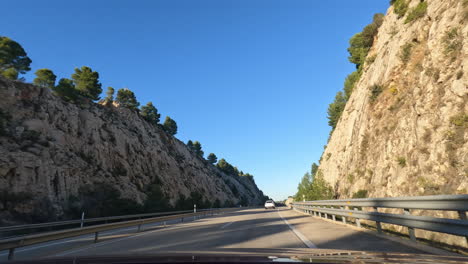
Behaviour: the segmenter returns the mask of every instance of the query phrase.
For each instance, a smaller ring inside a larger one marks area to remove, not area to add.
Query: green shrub
[[[352,198],[367,198],[368,192],[367,190],[362,189],[360,190],[359,190],[352,195]]]
[[[79,188],[77,196],[70,196],[68,200],[68,205],[66,209],[67,214],[71,217],[79,217],[84,211],[87,217],[99,217],[139,213],[143,212],[142,206],[130,199],[122,198],[119,190],[108,184],[104,183],[93,183],[95,184],[84,185]]]
[[[353,183],[355,179],[355,178],[354,174],[350,173],[349,175],[348,173],[347,179],[349,183]]]
[[[370,87],[370,95],[369,97],[371,102],[374,102],[382,92],[383,91],[383,87],[381,85],[375,84]]]
[[[397,161],[398,163],[401,167],[405,167],[406,165],[406,159],[407,158],[403,157],[399,156],[401,157],[397,157]]]
[[[21,138],[24,140],[30,140],[34,142],[37,142],[39,140],[41,133],[39,131],[31,130],[26,130],[21,134]]]
[[[402,46],[400,51],[400,55],[399,55],[402,62],[406,64],[409,62],[411,56],[411,52],[414,44],[408,43]]]
[[[427,11],[427,2],[420,2],[417,6],[410,11],[404,23],[409,23],[413,22],[418,19],[424,17]]]
[[[113,176],[125,176],[127,175],[127,171],[123,164],[119,162],[117,163],[116,163],[112,172],[113,174]]]
[[[344,92],[339,91],[336,95],[334,101],[329,106],[327,110],[328,125],[332,127],[332,130],[334,130],[337,124],[346,105],[346,99],[343,93]]]
[[[347,101],[350,97],[355,85],[359,79],[361,75],[361,71],[356,70],[347,76],[344,83],[344,90],[345,98]]]
[[[407,0],[395,0],[390,3],[393,4],[394,8],[394,13],[398,15],[398,18],[403,18],[406,13],[408,9],[408,4]]]
[[[166,211],[170,209],[171,209],[168,199],[166,197],[158,184],[151,184],[146,191],[147,198],[146,199],[143,207],[145,212],[151,212]]]
[[[298,191],[295,196],[297,200],[302,200],[304,196],[306,200],[317,200],[332,199],[334,195],[333,189],[329,183],[325,180],[321,171],[317,169],[316,163],[312,165],[312,173],[307,172],[302,178],[301,182],[298,186]]]
[[[1,109],[0,110],[0,136],[6,136],[7,134],[7,129],[8,123],[9,123],[11,119],[11,115],[9,113],[5,112]]]
[[[351,38],[349,42],[350,46],[349,45],[348,51],[350,55],[348,59],[353,63],[357,65],[355,66],[359,69],[363,63],[364,63],[368,53],[374,42],[374,38],[377,34],[379,29],[383,22],[384,14],[376,13],[373,18],[373,22],[365,27],[361,32],[356,34]]]
[[[453,28],[447,31],[442,39],[442,41],[445,47],[444,53],[447,55],[455,53],[455,55],[461,50],[462,46],[462,42],[460,33],[458,28]]]
[[[468,114],[462,113],[451,117],[450,119],[450,123],[456,126],[461,127],[468,127]]]
[[[366,63],[369,65],[373,63],[375,60],[377,56],[378,55],[374,55],[372,56],[371,56],[366,59]]]
[[[0,211],[8,211],[13,209],[17,205],[22,204],[32,199],[33,198],[31,194],[26,192],[19,192],[15,193],[10,190],[5,188],[5,189],[0,190],[0,203],[2,207]]]

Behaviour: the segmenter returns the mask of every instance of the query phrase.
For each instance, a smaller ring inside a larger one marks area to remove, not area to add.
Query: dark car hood
[[[102,264],[117,263],[121,264],[136,263],[144,264],[155,263],[169,263],[173,264],[180,263],[283,263],[299,262],[320,263],[468,263],[468,257],[458,256],[446,256],[423,254],[393,253],[384,253],[357,251],[316,249],[242,249],[232,250],[225,249],[217,251],[210,251],[182,252],[172,251],[161,254],[143,255],[126,255],[115,253],[117,255],[81,256],[54,258],[48,258],[32,260],[20,260],[7,262],[10,264],[17,263],[25,263],[56,264],[60,263],[81,264]]]

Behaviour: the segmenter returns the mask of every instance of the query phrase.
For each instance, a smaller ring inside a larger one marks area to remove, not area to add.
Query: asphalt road
[[[340,225],[303,215],[285,208],[279,210],[249,209],[182,222],[176,221],[167,222],[165,226],[161,223],[143,226],[143,232],[137,232],[136,228],[128,228],[101,233],[98,243],[93,243],[94,235],[88,235],[45,243],[17,249],[15,253],[16,260],[46,257],[60,257],[89,255],[144,254],[151,254],[173,252],[216,251],[256,252],[273,249],[292,249],[309,248],[390,252],[423,253],[392,241],[384,239]],[[3,250],[0,254],[0,261],[5,261],[8,253]]]

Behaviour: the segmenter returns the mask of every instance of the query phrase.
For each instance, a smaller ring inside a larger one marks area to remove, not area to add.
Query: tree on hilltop
[[[140,115],[144,117],[143,118],[149,122],[154,124],[158,124],[160,120],[160,115],[157,110],[152,103],[153,102],[148,102],[146,105],[141,107]]]
[[[44,68],[45,69],[40,69],[35,72],[36,77],[33,81],[34,84],[39,86],[48,88],[53,89],[55,86],[56,79],[57,77],[53,72],[52,70]]]
[[[114,101],[114,97],[115,89],[112,87],[108,87],[106,92],[106,96],[104,100],[107,102],[112,103]]]
[[[193,147],[195,154],[197,154],[199,156],[203,157],[204,152],[202,151],[202,147],[200,142],[199,141],[195,141],[194,143],[193,141]]]
[[[75,89],[82,95],[93,100],[99,100],[99,96],[102,92],[101,84],[99,81],[99,76],[98,72],[93,71],[92,69],[86,66],[82,66],[81,68],[75,68],[75,73],[71,75],[75,85]]]
[[[15,41],[14,41],[9,38],[4,36],[0,36],[0,75],[10,79],[17,79],[19,74],[24,74],[28,71],[31,70],[30,65],[32,61],[27,55],[27,54],[21,45]]]
[[[173,135],[177,134],[177,125],[175,121],[168,116],[166,116],[166,118],[163,124],[163,129],[170,134]]]
[[[137,110],[139,105],[140,105],[136,98],[135,94],[130,90],[127,88],[123,88],[118,90],[117,95],[115,100],[119,105],[120,106],[133,110]]]
[[[210,153],[207,158],[208,162],[212,164],[215,164],[217,161],[217,157],[214,153]]]
[[[53,91],[56,95],[61,97],[68,101],[75,101],[78,97],[74,84],[72,80],[66,78],[61,78],[56,86],[52,88]]]

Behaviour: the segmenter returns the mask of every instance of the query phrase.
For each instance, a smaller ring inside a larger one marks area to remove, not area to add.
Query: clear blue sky
[[[0,35],[7,36],[21,43],[33,61],[31,73],[26,75],[27,81],[32,81],[34,71],[40,68],[50,68],[60,77],[70,77],[75,67],[86,65],[99,72],[104,90],[108,85],[117,88],[127,87],[134,91],[142,104],[152,100],[164,117],[168,115],[177,121],[179,129],[178,138],[185,142],[189,139],[201,141],[205,153],[213,152],[245,172],[253,174],[258,185],[266,194],[276,199],[282,199],[294,194],[300,178],[321,155],[329,133],[326,116],[327,106],[342,87],[345,76],[355,69],[347,60],[348,39],[371,21],[374,13],[387,11],[389,0],[326,0],[212,0],[98,1],[94,0],[68,1],[5,1],[2,6]]]

